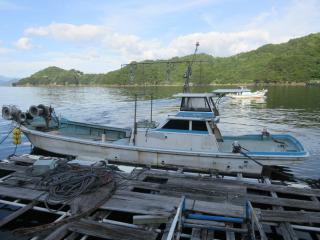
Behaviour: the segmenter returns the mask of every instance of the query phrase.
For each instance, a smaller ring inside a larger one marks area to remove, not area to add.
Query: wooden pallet
[[[107,187],[92,195],[85,196],[74,202],[75,206],[70,206],[63,210],[47,214],[54,214],[56,222],[66,220],[65,224],[53,227],[46,231],[35,232],[31,238],[36,239],[90,239],[89,235],[101,239],[240,239],[246,238],[250,239],[320,239],[320,190],[315,189],[290,187],[268,179],[243,178],[240,174],[236,177],[227,177],[191,174],[171,171],[150,170],[140,169],[133,174],[125,173],[120,174],[131,180],[123,178],[119,175],[114,175],[117,188],[113,193]],[[0,220],[1,229],[6,230],[8,225],[13,223],[28,212],[49,212],[42,204],[47,193],[36,189],[36,183],[40,178],[27,176],[25,172],[28,166],[17,165],[19,158],[9,163],[0,163],[0,170],[6,170],[8,174],[0,179],[0,206],[11,205],[19,207],[19,209]],[[244,219],[242,224],[225,221],[211,221],[189,220],[182,225],[182,216],[189,213],[198,213],[211,216],[219,216]],[[94,212],[69,222],[72,209],[93,205],[103,194],[110,195]],[[183,212],[179,210],[182,195],[185,197],[185,208]],[[249,202],[250,218],[246,216],[246,206]],[[25,157],[21,161],[32,163]],[[38,218],[35,213],[33,218]]]

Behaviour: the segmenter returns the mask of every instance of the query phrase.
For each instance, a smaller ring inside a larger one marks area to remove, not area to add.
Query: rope
[[[1,145],[6,139],[7,139],[14,129],[13,127],[8,133],[0,142]]]
[[[62,163],[58,163],[58,166],[45,175],[38,183],[38,186],[48,191],[48,194],[44,202],[47,209],[54,212],[62,209],[66,205],[81,194],[91,192],[102,186],[102,185],[110,183],[113,179],[113,172],[105,167],[98,167],[94,166],[86,168],[82,167],[78,165],[70,164],[64,162]],[[57,205],[62,203],[62,206],[57,210],[52,210],[48,205]]]
[[[112,183],[111,189],[108,195],[87,211],[77,214],[56,222],[28,228],[21,228],[14,230],[14,233],[26,235],[37,233],[57,227],[66,224],[71,223],[87,216],[88,216],[111,198],[116,189],[119,189],[119,186],[113,179],[114,174],[125,180],[121,183],[135,179],[147,169],[137,172],[134,169],[129,176],[124,176],[115,169],[107,166],[99,167],[95,166],[86,168],[69,164],[65,162],[60,162],[58,166],[43,178],[39,183],[40,185],[44,184],[43,186],[49,189],[51,196],[65,202],[69,201],[79,194],[91,191],[101,186],[100,184],[105,184]],[[80,181],[74,181],[80,187],[73,187],[71,182],[67,184],[64,180],[70,179],[72,176],[73,180],[77,179]],[[68,194],[67,195],[59,190],[66,190]],[[92,182],[92,177],[96,179],[95,183]],[[59,176],[66,177],[59,179]]]

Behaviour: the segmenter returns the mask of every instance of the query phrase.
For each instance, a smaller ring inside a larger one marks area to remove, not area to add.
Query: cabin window
[[[207,129],[206,122],[204,121],[192,121],[192,130],[203,131],[208,131]]]
[[[189,130],[189,121],[185,120],[170,120],[161,128],[168,129],[172,129],[185,130]]]
[[[181,107],[181,111],[196,111],[205,112],[209,112],[211,111],[208,103],[205,97],[191,97],[193,98],[188,97],[184,97],[182,98]]]

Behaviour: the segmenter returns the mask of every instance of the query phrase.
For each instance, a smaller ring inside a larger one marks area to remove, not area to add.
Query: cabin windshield
[[[187,97],[183,97],[182,99],[180,111],[192,111],[207,112],[211,112],[211,109],[208,102],[206,98],[202,97],[191,97],[193,98]]]

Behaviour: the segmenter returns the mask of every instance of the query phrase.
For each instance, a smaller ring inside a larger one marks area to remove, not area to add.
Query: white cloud
[[[106,34],[107,29],[102,26],[89,24],[77,25],[65,23],[53,23],[47,26],[31,27],[26,29],[25,32],[26,35],[43,36],[51,37],[58,40],[77,41],[82,41],[91,40]]]
[[[17,40],[14,44],[17,48],[25,50],[31,49],[32,47],[32,45],[29,38],[25,37],[21,37],[21,38]]]
[[[270,42],[274,43],[278,43],[282,42],[287,41],[292,38],[300,37],[311,33],[320,31],[320,19],[319,15],[320,9],[320,0],[293,0],[283,11],[273,8],[269,11],[263,12],[254,18],[252,20],[245,28],[250,29],[262,29],[268,32],[270,37]]]
[[[110,30],[100,25],[76,25],[60,23],[55,23],[47,26],[27,29],[25,33],[41,36],[46,36],[61,40],[68,41],[79,42],[86,40],[94,39],[101,43],[100,47],[120,55],[128,61],[147,59],[166,58],[176,56],[180,56],[192,53],[196,41],[199,41],[201,45],[201,51],[220,56],[226,56],[253,49],[268,41],[269,36],[267,32],[258,30],[226,33],[224,32],[217,32],[197,33],[176,37],[166,46],[158,39],[145,40],[135,35],[129,34],[121,34]]]
[[[107,22],[106,25],[58,23],[54,23],[44,26],[36,26],[25,29],[25,36],[17,41],[21,43],[21,49],[30,48],[30,38],[48,38],[60,41],[60,43],[72,45],[72,48],[65,47],[65,52],[45,52],[45,47],[41,47],[42,57],[37,56],[34,61],[27,62],[1,62],[0,67],[8,71],[18,71],[22,74],[27,75],[44,67],[54,65],[68,69],[75,68],[85,72],[104,72],[120,68],[121,63],[126,63],[134,60],[138,61],[146,59],[166,59],[175,56],[181,56],[193,53],[196,41],[200,42],[199,51],[217,56],[228,56],[242,52],[252,50],[266,43],[277,43],[314,32],[318,32],[320,28],[320,0],[293,0],[289,6],[283,9],[273,8],[268,11],[262,12],[253,18],[248,24],[230,32],[215,31],[199,32],[177,36],[164,40],[161,36],[157,38],[144,38],[137,34],[129,34],[132,24],[137,24],[137,21],[126,21],[135,14],[139,13],[144,16],[144,11],[148,17],[151,12],[159,15],[174,11],[179,11],[178,6],[171,9],[167,8],[166,2],[160,3],[155,7],[148,5],[136,10],[124,9],[131,15],[123,17],[118,15],[120,21],[127,26],[128,32],[114,31]],[[214,26],[216,20],[208,15],[202,14],[203,20]],[[197,5],[197,1],[191,0],[183,7],[187,9]],[[0,54],[8,50],[0,46]],[[198,4],[207,4],[206,0]],[[152,23],[144,21],[149,25]],[[179,2],[179,6],[183,3]]]

